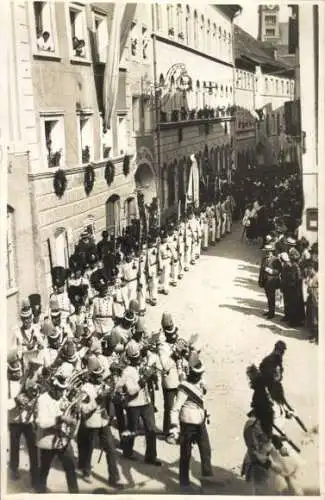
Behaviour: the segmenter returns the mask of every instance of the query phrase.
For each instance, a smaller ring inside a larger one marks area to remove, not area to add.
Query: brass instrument
[[[32,417],[35,411],[38,398],[41,391],[40,385],[38,383],[36,386],[23,391],[16,396],[14,400],[15,400],[16,405],[19,410],[21,415],[25,411],[24,419],[27,424]]]
[[[80,425],[81,419],[81,415],[80,404],[89,396],[84,391],[80,391],[79,394],[75,394],[73,398],[69,401],[69,396],[65,395],[62,400],[60,407],[63,412],[61,417],[59,420],[57,429],[58,433],[54,440],[53,448],[61,448],[63,444],[67,444],[76,437]],[[67,419],[72,419],[68,422]]]

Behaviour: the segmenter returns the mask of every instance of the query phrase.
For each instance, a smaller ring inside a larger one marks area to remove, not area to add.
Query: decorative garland
[[[95,180],[95,174],[94,167],[90,164],[85,168],[84,177],[84,187],[86,195],[89,196],[89,195],[93,189],[94,184]]]
[[[123,164],[123,172],[126,177],[129,174],[130,170],[130,159],[129,155],[126,154],[124,157]]]
[[[61,169],[59,169],[55,172],[54,176],[53,181],[54,190],[57,197],[60,198],[62,197],[66,189],[67,185],[67,180],[65,172]]]
[[[109,187],[111,185],[114,179],[115,175],[115,169],[114,164],[110,161],[108,161],[105,168],[105,174],[104,172],[105,179]]]

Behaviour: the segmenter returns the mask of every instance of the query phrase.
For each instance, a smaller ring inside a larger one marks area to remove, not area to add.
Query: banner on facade
[[[103,93],[104,111],[104,128],[109,129],[111,125],[111,118],[116,105],[119,79],[119,65],[130,30],[131,25],[135,12],[137,4],[127,4],[122,0],[118,0],[120,1],[115,3],[111,31],[109,35],[109,39],[110,41],[107,47],[106,63],[105,67]]]
[[[199,204],[199,169],[197,161],[194,154],[193,153],[190,157],[192,163],[190,169],[189,179],[187,191],[187,197],[188,201],[195,204]]]

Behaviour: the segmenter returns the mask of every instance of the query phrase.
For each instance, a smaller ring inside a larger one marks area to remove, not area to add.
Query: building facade
[[[236,126],[236,149],[239,166],[246,167],[253,162],[258,165],[270,166],[285,162],[293,162],[295,149],[292,139],[286,133],[285,127],[284,110],[285,103],[292,100],[294,96],[294,67],[286,62],[277,59],[266,50],[264,44],[255,39],[241,28],[235,24],[234,34],[235,46],[235,63],[236,67],[235,80]]]
[[[325,37],[324,33],[325,19],[325,10],[323,5],[306,5],[293,6],[291,22],[292,27],[290,45],[296,56],[297,87],[295,97],[295,101],[298,111],[298,122],[300,121],[301,134],[297,138],[297,146],[302,178],[304,198],[304,207],[302,217],[302,223],[300,227],[300,235],[306,237],[312,243],[318,240],[319,174],[319,165],[323,165],[324,157],[323,149],[324,125],[324,71],[323,66]]]
[[[158,126],[155,141],[156,157],[159,163],[161,200],[162,208],[167,215],[175,213],[180,206],[184,204],[186,198],[187,180],[193,161],[197,164],[199,171],[201,201],[212,195],[221,176],[227,176],[231,171],[233,160],[234,122],[234,70],[233,47],[233,18],[241,9],[237,6],[206,6],[198,7],[180,4],[157,4],[152,7],[153,13],[155,84],[160,93],[156,101]]]
[[[132,111],[133,95],[141,94],[141,80],[151,69],[150,47],[144,25],[150,26],[150,12],[144,4],[134,4],[133,18],[141,20],[141,33],[139,53],[134,55],[132,49],[132,33],[128,36],[121,56],[116,107],[108,131],[103,130],[103,84],[108,42],[112,28],[114,4],[93,4],[46,2],[16,2],[11,4],[12,37],[10,67],[11,72],[10,101],[13,106],[9,113],[12,135],[22,142],[10,151],[8,181],[8,237],[7,254],[8,320],[9,326],[15,323],[20,301],[29,294],[38,291],[46,304],[51,283],[51,267],[57,265],[66,266],[82,231],[86,226],[92,230],[97,241],[104,228],[118,236],[138,215],[137,194],[146,183],[147,168],[153,168],[151,122],[137,134],[134,126],[135,118]],[[143,113],[139,112],[139,120],[143,123]],[[87,172],[94,182],[90,181]]]

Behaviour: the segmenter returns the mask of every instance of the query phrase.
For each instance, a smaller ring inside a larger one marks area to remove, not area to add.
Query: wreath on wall
[[[85,192],[87,196],[90,194],[93,189],[94,184],[95,180],[95,173],[93,165],[89,165],[85,168],[84,177],[84,186]]]
[[[130,170],[130,157],[129,155],[125,155],[123,161],[123,172],[126,177],[129,174]]]
[[[110,186],[112,183],[114,179],[115,175],[115,169],[114,164],[110,161],[108,161],[105,168],[105,172],[104,176],[108,186]]]
[[[54,173],[53,184],[55,193],[58,198],[61,198],[66,190],[67,186],[67,180],[65,172],[61,169],[59,169]]]

